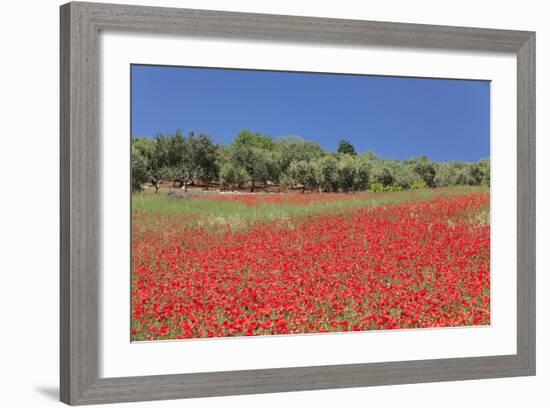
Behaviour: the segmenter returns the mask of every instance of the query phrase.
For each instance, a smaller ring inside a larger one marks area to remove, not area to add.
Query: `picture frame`
[[[60,397],[62,402],[73,405],[326,389],[535,375],[535,32],[289,16],[106,4],[72,2],[61,6],[60,135],[60,295]],[[100,238],[99,211],[100,184],[99,165],[102,156],[99,144],[99,34],[102,30],[203,37],[221,37],[229,39],[298,42],[321,44],[363,46],[371,45],[420,48],[515,53],[517,61],[517,354],[511,355],[317,366],[110,378],[100,378],[98,333],[100,329],[98,305],[99,299]]]

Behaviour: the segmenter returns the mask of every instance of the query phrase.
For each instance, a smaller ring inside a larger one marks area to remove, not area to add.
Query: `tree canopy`
[[[337,152],[343,154],[356,155],[355,147],[354,147],[352,143],[346,140],[341,140],[339,143],[338,147]]]
[[[425,156],[415,157],[403,161],[380,158],[372,152],[358,153],[348,140],[341,140],[336,153],[324,149],[317,143],[294,136],[283,137],[275,140],[269,135],[242,130],[236,136],[233,142],[227,146],[214,142],[209,135],[203,133],[196,135],[192,132],[186,135],[180,130],[173,134],[158,134],[154,138],[138,137],[132,139],[132,190],[139,190],[143,184],[153,179],[178,181],[185,190],[188,185],[200,183],[206,184],[217,183],[224,188],[248,188],[252,191],[271,184],[306,190],[313,189],[320,191],[393,191],[401,189],[443,187],[455,185],[490,185],[490,161],[486,158],[474,163],[456,161],[450,162],[434,162]]]

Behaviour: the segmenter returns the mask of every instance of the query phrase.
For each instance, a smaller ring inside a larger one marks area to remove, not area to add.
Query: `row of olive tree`
[[[218,182],[224,187],[239,188],[248,187],[254,192],[259,186],[280,185],[291,188],[300,188],[304,191],[312,189],[320,191],[394,191],[402,189],[462,185],[489,185],[490,179],[489,160],[481,160],[475,163],[456,162],[436,163],[423,156],[402,161],[382,159],[371,152],[357,154],[353,145],[348,141],[342,139],[337,152],[327,152],[319,144],[296,137],[286,137],[274,140],[269,136],[242,130],[230,145],[226,146],[215,143],[208,135],[191,133],[185,136],[179,131],[172,135],[158,135],[154,138],[134,138],[132,146],[132,185],[134,190],[139,190],[146,181],[173,180],[186,190],[189,184],[201,182],[207,184]]]

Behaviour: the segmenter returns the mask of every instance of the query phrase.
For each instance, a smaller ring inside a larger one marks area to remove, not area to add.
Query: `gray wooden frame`
[[[61,41],[60,183],[61,231],[60,276],[60,377],[61,401],[70,404],[87,404],[307,390],[534,375],[535,371],[535,32],[393,23],[257,14],[87,3],[70,3],[60,7]],[[357,46],[371,45],[470,50],[514,53],[517,57],[517,232],[517,355],[358,364],[118,378],[99,378],[98,372],[99,226],[99,166],[100,160],[98,126],[98,35],[101,30],[124,31],[278,41],[342,44]]]

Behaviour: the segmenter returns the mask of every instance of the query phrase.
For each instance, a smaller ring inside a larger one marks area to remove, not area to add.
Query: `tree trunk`
[[[159,189],[159,180],[154,177],[151,177],[151,181],[153,186],[155,189],[155,194],[157,194]]]

